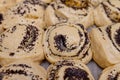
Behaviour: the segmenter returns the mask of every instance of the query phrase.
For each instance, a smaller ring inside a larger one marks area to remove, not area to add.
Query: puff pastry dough
[[[2,65],[7,64],[16,60],[21,59],[32,59],[34,61],[40,61],[44,59],[43,49],[42,44],[43,30],[39,27],[33,26],[35,25],[23,24],[16,24],[18,25],[14,25],[14,26],[9,28],[4,32],[0,34],[0,64]]]
[[[92,54],[91,52],[89,38],[87,33],[86,30],[85,30],[83,25],[79,24],[64,23],[60,23],[62,24],[59,24],[49,27],[46,31],[44,35],[44,49],[45,55],[48,61],[52,63],[56,62],[63,59],[69,59],[80,60],[84,63],[88,63],[91,59],[92,58]]]
[[[99,27],[108,25],[114,23],[120,22],[120,1],[118,0],[108,0],[103,2],[95,9],[94,14],[95,24]]]
[[[91,26],[92,24],[93,26],[93,7],[91,6],[90,5],[88,1],[86,0],[56,0],[50,4],[46,9],[45,14],[45,21],[47,25],[48,26],[53,25],[57,23],[66,22],[75,23],[79,23],[83,24],[86,28]]]
[[[104,70],[103,71],[101,75],[99,80],[120,80],[120,64],[115,64],[117,65],[111,66],[109,67]]]
[[[120,36],[119,38],[120,34],[120,23],[115,24],[109,25],[108,26],[97,28],[93,28],[91,32],[90,33],[90,37],[92,50],[94,54],[93,53],[93,58],[100,66],[104,68],[109,66],[120,62]]]
[[[19,79],[24,80],[46,80],[47,74],[46,70],[42,67],[41,66],[30,61],[25,61],[21,60],[23,61],[19,60],[21,61],[17,61],[13,63],[6,65],[1,68],[0,69],[0,80],[21,80]]]
[[[54,64],[52,64],[48,67],[48,71],[47,80],[94,80],[94,79],[90,71],[87,66],[79,61],[75,60],[77,61],[69,61],[63,60],[65,61],[60,61]]]

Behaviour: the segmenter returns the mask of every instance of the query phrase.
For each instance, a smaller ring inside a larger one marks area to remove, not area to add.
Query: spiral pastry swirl
[[[120,32],[120,23],[116,23],[116,24],[109,25],[104,27],[98,28],[96,28],[92,29],[91,34],[90,32],[90,37],[92,50],[94,54],[93,57],[96,62],[102,67],[104,68],[109,66],[120,62],[120,36],[119,38]]]
[[[83,24],[86,28],[91,26],[92,24],[93,26],[93,7],[89,4],[88,0],[56,0],[50,4],[46,9],[45,14],[45,21],[47,25],[47,26],[54,25],[57,23],[66,22]]]
[[[18,79],[25,80],[46,80],[46,76],[47,74],[45,69],[39,65],[34,63],[30,61],[25,61],[21,60],[23,61],[17,61],[13,63],[6,65],[1,68],[0,69],[0,80],[20,80]]]
[[[90,71],[87,66],[79,61],[75,60],[76,61],[71,60],[73,61],[69,60],[71,61],[64,60],[62,61],[60,61],[56,63],[49,66],[47,71],[48,71],[47,77],[49,77],[46,79],[51,80],[94,80],[93,76],[92,76]]]
[[[111,66],[109,67],[104,70],[103,71],[99,79],[100,80],[119,80],[120,78],[120,64],[115,64],[117,65]]]
[[[40,61],[44,59],[43,49],[42,44],[43,30],[39,27],[33,26],[35,25],[23,24],[19,24],[15,25],[7,29],[7,30],[0,34],[0,63],[1,65],[8,64],[10,62],[12,62],[19,59],[32,59],[34,61]]]
[[[103,26],[109,25],[113,23],[117,23],[120,22],[120,4],[119,6],[120,2],[119,0],[108,0],[103,2],[95,9],[94,14],[95,24],[100,27]]]
[[[84,62],[84,63],[88,63],[91,59],[92,54],[90,48],[90,44],[88,35],[85,29],[84,30],[84,26],[80,24],[63,23],[59,24],[57,24],[48,28],[45,33],[44,38],[44,49],[45,55],[48,61],[52,63],[56,62],[63,59],[71,59],[80,60]]]

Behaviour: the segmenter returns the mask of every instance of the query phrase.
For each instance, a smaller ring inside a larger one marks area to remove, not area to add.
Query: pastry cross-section
[[[92,56],[91,50],[90,47],[90,43],[88,34],[84,28],[84,26],[80,24],[63,23],[59,24],[49,27],[46,31],[44,35],[44,41],[43,39],[44,48],[44,52],[46,57],[49,62],[53,63],[59,61],[59,60],[68,59],[80,60],[85,63],[87,63],[91,60]]]
[[[1,68],[0,69],[0,80],[21,80],[19,79],[24,80],[46,80],[47,73],[45,69],[39,65],[35,63],[31,62],[33,61],[26,60],[28,61],[22,60],[18,61],[16,61],[13,63],[8,64],[4,66]]]
[[[16,25],[15,25],[7,29],[7,30],[0,34],[0,64],[6,64],[10,62],[14,61],[18,59],[32,59],[34,61],[40,61],[44,59],[44,57],[42,45],[43,30],[39,27],[33,26],[35,25],[23,24],[18,24]]]

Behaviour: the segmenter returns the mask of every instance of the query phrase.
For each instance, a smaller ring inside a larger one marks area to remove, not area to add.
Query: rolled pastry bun
[[[93,7],[89,5],[88,1],[86,0],[56,0],[50,4],[46,9],[45,14],[45,21],[48,27],[57,23],[65,22],[76,23],[82,23],[86,28],[91,26],[92,24],[93,26]]]
[[[59,24],[49,27],[46,31],[44,35],[44,41],[43,39],[44,47],[44,52],[47,60],[52,63],[56,62],[60,60],[67,59],[80,60],[84,63],[88,63],[91,59],[92,58],[92,54],[91,52],[89,38],[87,33],[86,30],[85,30],[83,25],[79,24],[64,23],[60,23],[62,24]]]
[[[17,4],[23,0],[0,0],[0,33],[4,31],[3,27],[1,26],[3,19],[4,21],[4,16],[5,14],[9,9]],[[8,20],[6,23],[9,22]]]
[[[34,61],[42,61],[44,58],[42,43],[43,31],[40,27],[37,27],[33,25],[25,24],[16,24],[18,25],[14,25],[14,26],[7,29],[7,30],[0,34],[0,64],[3,65],[4,65],[19,59],[30,59]]]
[[[115,23],[120,22],[120,8],[119,10],[120,6],[119,3],[120,5],[120,1],[118,0],[108,0],[103,2],[95,9],[94,14],[95,24],[99,27],[109,25],[113,23]]]
[[[0,80],[20,80],[18,79],[25,80],[46,80],[47,74],[46,70],[42,67],[41,66],[30,61],[29,60],[27,61],[19,60],[21,61],[17,61],[13,63],[9,64],[6,65],[1,68],[0,69]]]
[[[49,66],[47,72],[48,70],[47,76],[47,80],[94,80],[94,79],[89,69],[86,65],[81,62],[77,60],[72,60],[68,61],[66,60],[62,60],[64,61],[60,61],[54,64],[52,64]]]
[[[111,66],[107,68],[104,70],[103,71],[99,79],[100,80],[120,80],[120,63],[118,64],[117,64],[113,66]]]
[[[116,23],[118,24],[114,24],[98,28],[91,29],[93,30],[90,32],[91,47],[94,54],[93,53],[93,58],[100,66],[104,68],[120,62],[120,36],[119,38],[120,32],[120,23]]]
[[[8,10],[12,7],[16,5],[18,3],[22,1],[23,0],[0,0],[0,13],[4,14],[4,13],[8,11],[6,10]]]
[[[5,30],[6,29],[11,25],[12,26],[15,24],[19,23],[23,24],[27,22],[30,23],[34,24],[32,25],[37,25],[38,27],[38,25],[42,28],[44,28],[44,24],[45,26],[44,21],[44,12],[47,5],[46,3],[41,0],[23,0],[22,2],[13,7],[8,11],[6,13],[4,16],[4,20],[2,22],[2,26]]]

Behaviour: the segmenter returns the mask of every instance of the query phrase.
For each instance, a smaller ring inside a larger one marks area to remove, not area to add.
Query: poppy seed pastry
[[[16,24],[18,25],[14,25],[14,26],[7,29],[7,30],[0,34],[0,64],[2,65],[7,64],[16,60],[21,59],[30,59],[34,61],[42,61],[44,58],[42,43],[43,31],[40,27],[37,27],[33,25],[25,24]]]
[[[120,2],[119,0],[108,0],[103,2],[95,9],[94,14],[95,24],[99,27],[109,25],[113,23],[117,23],[120,22],[120,4],[119,6]]]
[[[46,80],[47,73],[45,69],[39,65],[34,63],[31,61],[25,61],[22,60],[18,61],[13,62],[15,63],[8,64],[4,66],[1,68],[0,69],[0,80],[21,80],[19,79],[24,80]]]
[[[46,9],[45,14],[45,20],[46,24],[48,27],[52,25],[55,25],[56,23],[67,22],[74,23],[83,24],[86,28],[92,26],[94,21],[93,20],[93,7],[89,5],[88,1],[86,0],[56,0],[50,4]]]
[[[115,23],[117,24],[114,24],[98,28],[93,28],[91,32],[90,31],[90,36],[91,46],[93,53],[93,58],[100,66],[104,68],[115,64],[120,62],[120,23]]]
[[[32,23],[30,24],[36,25],[42,28],[44,28],[45,23],[44,22],[44,12],[47,5],[47,3],[46,3],[41,0],[24,0],[18,4],[10,9],[10,10],[5,13],[7,14],[4,14],[4,21],[3,21],[1,26],[5,29],[9,28],[10,24],[12,26],[15,24],[19,24],[17,23],[21,24],[25,24],[26,22],[28,23]]]
[[[99,80],[120,80],[120,63],[115,65],[114,65],[107,68],[102,71],[104,72],[102,72],[100,77]]]
[[[47,70],[48,72],[47,76],[47,80],[94,80],[94,79],[90,71],[86,65],[81,62],[77,60],[73,61],[75,60],[66,61],[68,60],[64,60],[62,61],[58,61],[57,63],[53,64],[50,65]]]
[[[0,0],[0,13],[4,14],[4,13],[8,11],[6,10],[8,10],[12,7],[16,5],[18,3],[22,1],[23,0]]]
[[[59,24],[57,24],[48,28],[45,33],[44,36],[43,42],[44,46],[44,50],[45,56],[48,61],[52,63],[56,62],[60,60],[67,59],[80,60],[84,63],[88,63],[91,59],[92,58],[92,54],[91,52],[89,39],[88,34],[84,28],[84,26],[80,24],[63,23]]]

